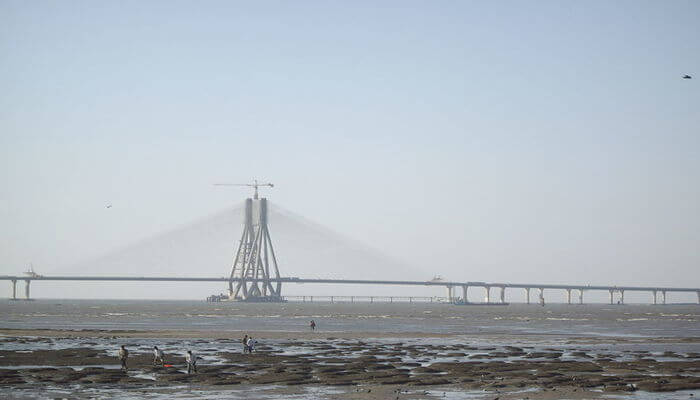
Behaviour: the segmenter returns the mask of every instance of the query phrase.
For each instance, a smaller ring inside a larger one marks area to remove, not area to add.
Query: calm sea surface
[[[14,301],[0,302],[0,328],[33,329],[89,329],[166,330],[307,331],[309,320],[314,319],[323,332],[437,333],[470,334],[549,334],[595,336],[673,337],[700,337],[700,305],[686,305],[550,305],[544,306],[519,304],[504,306],[461,306],[442,304],[408,304],[290,303],[266,304],[210,303],[191,301],[59,300],[37,300],[32,302]]]

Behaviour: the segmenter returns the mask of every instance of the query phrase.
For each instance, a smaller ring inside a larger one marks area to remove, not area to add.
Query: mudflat
[[[165,395],[176,388],[194,389],[215,394],[247,392],[255,388],[262,397],[284,397],[294,395],[311,398],[377,399],[382,398],[433,398],[452,393],[469,394],[470,398],[591,398],[641,391],[659,393],[700,390],[700,351],[696,353],[698,338],[614,338],[541,335],[498,335],[468,336],[452,334],[406,334],[290,332],[247,332],[260,340],[255,353],[244,354],[239,340],[243,333],[218,331],[28,330],[3,329],[0,356],[0,389],[11,397],[26,388],[41,386],[57,388],[70,385],[99,390],[117,389],[144,390]],[[186,374],[184,360],[184,349],[194,349],[200,357],[197,374]],[[130,349],[129,371],[120,371],[116,350],[123,343]],[[154,366],[151,348],[155,342],[166,351],[166,362],[173,367]],[[645,343],[672,348],[677,344],[682,351],[644,351]],[[81,390],[72,393],[80,398]]]

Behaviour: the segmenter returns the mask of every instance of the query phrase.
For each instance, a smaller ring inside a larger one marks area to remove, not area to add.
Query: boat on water
[[[456,305],[467,306],[506,306],[510,304],[507,302],[466,302],[462,300],[457,300],[452,303],[452,304]]]

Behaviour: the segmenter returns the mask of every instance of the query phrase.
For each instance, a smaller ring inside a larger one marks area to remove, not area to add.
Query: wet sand
[[[74,330],[34,329],[0,329],[0,336],[30,336],[53,337],[96,338],[201,338],[218,339],[239,338],[246,334],[256,337],[263,337],[273,339],[295,339],[299,338],[310,339],[338,338],[347,339],[378,338],[390,337],[395,338],[409,338],[454,337],[459,335],[448,333],[398,333],[376,332],[356,332],[292,331],[243,331],[233,330],[229,331],[215,330],[97,330],[86,329]]]
[[[151,338],[162,339],[171,338],[222,339],[241,338],[244,334],[271,339],[293,339],[316,340],[386,338],[464,338],[465,334],[450,333],[392,332],[331,332],[319,330],[289,331],[191,330],[174,329],[170,330],[128,330],[82,329],[71,330],[55,329],[0,329],[0,336],[11,337],[60,337],[83,338]],[[700,337],[639,337],[629,336],[625,337],[601,336],[584,336],[540,333],[536,335],[525,333],[496,334],[487,332],[480,333],[470,333],[467,337],[485,337],[495,340],[501,339],[505,342],[515,338],[525,340],[536,338],[560,338],[565,337],[568,342],[584,344],[607,343],[677,343],[700,344]]]
[[[557,337],[566,347],[546,348],[528,345],[528,341],[546,343],[550,336],[510,335],[503,343],[511,343],[516,336],[524,345],[493,345],[477,344],[481,338],[440,334],[408,335],[365,333],[340,334],[323,332],[263,332],[252,334],[262,340],[255,354],[242,354],[238,339],[243,334],[238,332],[76,330],[0,330],[4,342],[21,348],[56,340],[69,340],[83,345],[64,348],[38,348],[31,350],[0,348],[0,387],[9,388],[79,385],[84,388],[143,390],[166,394],[176,386],[218,393],[223,390],[244,391],[257,388],[263,399],[307,394],[308,398],[381,399],[391,398],[418,399],[439,398],[444,393],[472,393],[475,398],[523,399],[600,398],[609,394],[624,394],[638,391],[665,393],[685,390],[700,391],[700,352],[666,352],[657,355],[644,350],[614,351],[615,346],[632,343],[682,343],[695,350],[699,338],[637,338]],[[184,361],[180,355],[166,354],[166,362],[173,364],[170,368],[154,367],[148,346],[128,343],[137,338],[150,338],[162,340],[171,347],[181,349],[196,345],[210,358],[200,361],[197,374],[186,375]],[[96,347],[98,340],[126,344],[132,347],[128,374],[119,370],[115,350]],[[607,343],[611,347],[593,352],[581,345]],[[308,395],[313,387],[331,391]],[[489,335],[490,342],[499,342],[499,336]],[[274,346],[264,342],[275,339]]]

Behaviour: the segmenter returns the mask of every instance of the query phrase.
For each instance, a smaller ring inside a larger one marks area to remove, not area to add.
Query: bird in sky
[[[683,76],[683,79],[692,79],[692,76],[686,74],[686,75]]]

